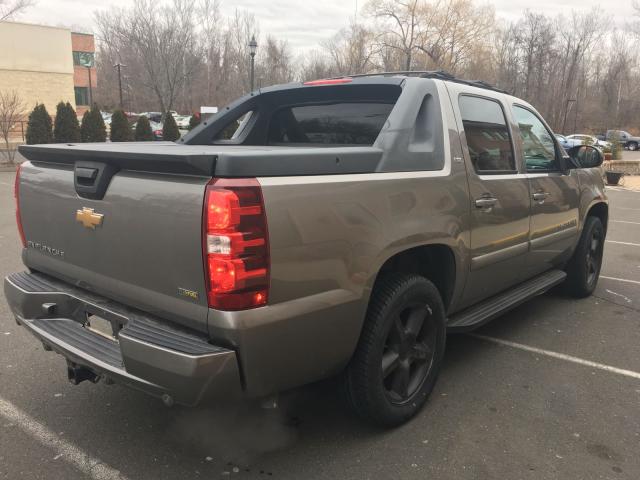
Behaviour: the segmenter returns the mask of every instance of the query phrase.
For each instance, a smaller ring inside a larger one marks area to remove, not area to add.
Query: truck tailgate
[[[22,222],[27,245],[22,258],[29,268],[57,277],[75,285],[201,331],[207,331],[207,301],[202,254],[202,213],[204,189],[211,176],[138,171],[122,169],[114,174],[101,198],[84,198],[78,194],[74,181],[77,174],[72,163],[52,163],[35,160],[22,165],[20,176],[19,201]]]

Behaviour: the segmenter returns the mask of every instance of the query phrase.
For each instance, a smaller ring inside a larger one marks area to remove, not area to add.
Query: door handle
[[[533,200],[539,203],[544,203],[544,202],[550,195],[550,193],[546,192],[534,192],[532,196]]]
[[[490,209],[495,206],[497,202],[497,198],[491,197],[482,197],[475,200],[475,206],[480,209]]]

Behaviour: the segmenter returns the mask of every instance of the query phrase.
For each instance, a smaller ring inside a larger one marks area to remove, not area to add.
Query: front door
[[[551,132],[535,112],[524,106],[513,105],[512,110],[514,118],[518,126],[518,151],[524,162],[530,187],[531,199],[530,249],[527,261],[527,275],[531,276],[558,266],[568,259],[579,234],[579,184],[574,170],[562,171],[560,160],[561,153],[554,140]]]
[[[470,250],[470,269],[463,297],[463,306],[467,306],[506,289],[521,280],[528,247],[530,204],[529,184],[526,175],[519,170],[514,153],[513,145],[502,104],[495,98],[470,95],[459,91],[456,86],[448,86],[459,123],[463,149],[467,166],[472,215]]]

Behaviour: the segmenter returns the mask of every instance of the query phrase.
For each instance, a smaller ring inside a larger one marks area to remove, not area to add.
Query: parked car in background
[[[151,130],[152,130],[155,140],[162,140],[163,138],[163,124],[162,122],[150,121]]]
[[[188,130],[191,117],[191,115],[176,115],[178,116],[174,116],[174,120],[175,120],[177,125],[180,130]]]
[[[101,111],[101,115],[106,126],[111,124],[112,113],[106,112]]]
[[[620,142],[623,146],[623,147],[633,151],[637,150],[640,145],[640,137],[634,136],[629,133],[630,132],[619,130],[607,130],[606,135],[606,139],[612,141],[614,140]]]
[[[146,116],[149,120],[151,122],[156,122],[161,123],[163,119],[162,116],[163,116],[161,112],[142,112],[137,115],[139,116]]]
[[[555,134],[555,136],[558,142],[564,149],[568,149],[572,147],[565,136],[559,134]]]
[[[586,145],[591,145],[596,146],[603,149],[611,149],[611,143],[605,140],[599,140],[596,136],[583,134],[573,134],[565,137],[570,148],[575,146]]]

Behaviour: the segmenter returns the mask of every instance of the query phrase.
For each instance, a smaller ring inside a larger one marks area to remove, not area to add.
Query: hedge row
[[[69,102],[60,102],[57,106],[55,119],[54,123],[43,104],[37,104],[29,116],[26,134],[26,144],[58,143],[99,142],[105,142],[107,138],[106,127],[98,106],[94,104],[89,110],[85,112],[79,124],[75,111]],[[139,141],[152,141],[154,137],[148,118],[142,115],[138,120],[134,131],[132,131],[125,113],[121,110],[117,110],[112,114],[111,123],[110,140],[114,142]],[[181,137],[176,122],[168,111],[165,118],[163,136],[165,140],[175,141]]]

